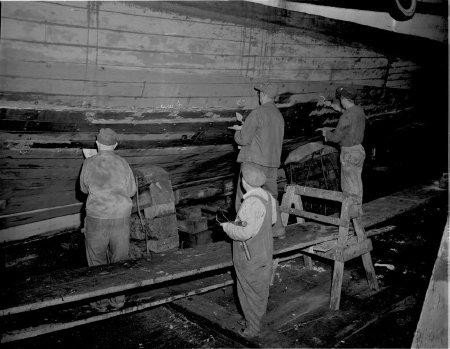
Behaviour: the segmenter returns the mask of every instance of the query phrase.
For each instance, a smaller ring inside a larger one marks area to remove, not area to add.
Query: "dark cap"
[[[255,90],[259,92],[263,92],[266,96],[272,99],[275,99],[279,92],[279,86],[274,83],[270,83],[266,82],[268,83],[263,83],[259,85],[254,87]]]
[[[354,100],[355,99],[357,94],[355,89],[354,88],[349,86],[344,86],[346,87],[341,86],[336,89],[336,93],[335,95],[338,100],[341,96],[346,98],[350,100]]]
[[[242,167],[242,176],[243,178],[250,186],[255,187],[260,187],[264,184],[266,180],[266,176],[262,170],[255,165],[254,165],[250,163],[244,163]]]
[[[116,132],[110,128],[104,128],[100,129],[98,134],[97,137],[97,141],[102,144],[110,146],[111,145],[115,145],[117,142],[117,137],[118,139]]]

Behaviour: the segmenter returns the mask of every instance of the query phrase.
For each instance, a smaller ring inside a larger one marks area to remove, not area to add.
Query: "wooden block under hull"
[[[172,250],[179,247],[179,239],[178,235],[164,239],[158,240],[149,240],[148,243],[149,250],[153,252],[158,253],[167,251]]]
[[[210,230],[206,230],[196,233],[180,232],[180,239],[182,247],[185,248],[196,246],[203,245],[213,242],[212,236],[213,232]]]
[[[178,221],[178,229],[183,232],[192,233],[198,233],[204,231],[208,229],[208,221],[207,217],[200,217],[195,219],[181,220]]]
[[[178,237],[178,231],[177,220],[175,214],[151,219],[146,219],[146,221],[150,231],[149,234],[150,238],[160,240],[170,238],[174,236]]]

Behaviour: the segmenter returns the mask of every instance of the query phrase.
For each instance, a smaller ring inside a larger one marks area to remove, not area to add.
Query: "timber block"
[[[152,239],[148,241],[148,247],[150,251],[157,253],[168,251],[179,247],[179,238],[178,234],[174,236],[167,238],[158,240],[154,240]]]
[[[175,236],[178,238],[178,231],[177,220],[175,214],[162,217],[158,217],[151,219],[146,218],[146,222],[149,228],[150,232],[149,234],[151,238],[159,240],[169,238]]]
[[[178,220],[178,228],[180,231],[189,233],[193,234],[207,230],[208,230],[208,221],[207,217],[198,217],[200,218],[183,220]]]
[[[170,202],[165,204],[160,204],[148,207],[144,209],[144,214],[145,218],[150,219],[152,219],[156,217],[168,216],[169,215],[175,214],[176,211],[174,202]]]
[[[175,202],[175,200],[173,192],[171,183],[169,179],[162,179],[164,180],[159,180],[150,184],[150,191],[153,205],[171,203]]]
[[[146,165],[144,166],[132,166],[133,174],[138,177],[138,185],[139,187],[147,185],[162,179],[169,179],[169,173],[162,168],[158,166],[152,165]]]
[[[180,231],[180,238],[181,246],[184,248],[195,246],[202,245],[213,242],[212,235],[213,232],[210,230],[206,230],[197,233],[193,233],[185,232]]]
[[[203,217],[202,216],[202,206],[191,206],[189,207],[178,208],[177,211],[177,218],[181,220],[194,219]]]
[[[150,195],[151,205],[155,205],[164,204],[175,202],[175,198],[173,192],[171,183],[168,172],[161,168],[157,166],[148,165],[144,167],[134,167],[133,170],[134,175],[138,177],[138,187],[141,188],[140,193],[142,190],[142,188],[149,188]]]

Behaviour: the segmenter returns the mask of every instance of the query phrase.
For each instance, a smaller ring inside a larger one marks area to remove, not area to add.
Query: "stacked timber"
[[[183,247],[188,247],[206,244],[212,242],[212,232],[208,217],[202,214],[202,209],[199,205],[194,207],[184,208],[180,208],[177,213],[178,221],[178,228],[180,232],[180,237]]]
[[[176,216],[175,211],[175,201],[169,174],[162,168],[155,166],[146,166],[144,167],[134,168],[133,171],[138,180],[138,194],[142,187],[145,190],[140,195],[145,194],[147,203],[144,209],[145,223],[148,228],[148,236],[149,234],[148,247],[150,251],[158,253],[173,249],[179,247],[179,241]],[[147,229],[144,229],[144,234],[147,234]]]

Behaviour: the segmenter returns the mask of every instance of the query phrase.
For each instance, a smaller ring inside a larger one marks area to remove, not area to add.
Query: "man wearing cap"
[[[265,174],[266,178],[263,188],[271,193],[277,201],[278,195],[277,176],[278,169],[280,162],[284,132],[284,120],[282,115],[275,105],[274,101],[278,93],[278,86],[273,83],[264,83],[255,88],[258,93],[260,106],[253,110],[248,116],[242,126],[236,124],[230,128],[236,131],[234,137],[236,142],[240,147],[240,151],[236,162],[241,162],[241,172],[243,164],[248,163],[255,164]],[[279,206],[277,202],[277,222],[273,228],[273,236],[281,238],[285,238],[285,229],[281,222]],[[243,197],[243,193],[239,175],[235,205],[236,211],[238,213]]]
[[[80,185],[81,191],[87,194],[85,228],[85,240],[87,261],[89,266],[94,266],[117,262],[128,258],[130,227],[130,219],[132,203],[130,198],[136,193],[136,185],[132,171],[126,160],[114,153],[117,144],[117,135],[111,128],[101,128],[97,136],[97,142],[98,154],[88,158],[84,161],[80,177]],[[125,296],[119,296],[109,299],[104,299],[90,305],[95,309],[102,312],[107,310],[107,306],[117,309],[124,305]]]
[[[362,145],[364,134],[366,121],[366,117],[363,109],[355,104],[356,92],[350,87],[339,87],[336,91],[336,97],[340,102],[340,106],[327,101],[323,104],[343,113],[342,114],[335,129],[327,128],[321,129],[325,140],[340,144],[341,151],[340,155],[341,167],[341,188],[344,193],[356,195],[358,199],[358,205],[352,212],[353,215],[362,215],[362,207],[363,187],[361,175],[365,158],[365,151]]]
[[[269,293],[269,289],[272,271],[273,242],[272,231],[272,225],[276,219],[276,201],[273,196],[261,187],[266,181],[266,177],[260,166],[250,163],[243,163],[241,168],[242,184],[246,192],[236,218],[236,222],[228,222],[220,224],[224,230],[233,241],[233,261],[237,278],[237,291],[242,310],[245,318],[245,328],[241,334],[246,337],[253,337],[258,335],[261,329],[261,321],[266,311]],[[244,243],[248,246],[248,256],[245,252]]]

